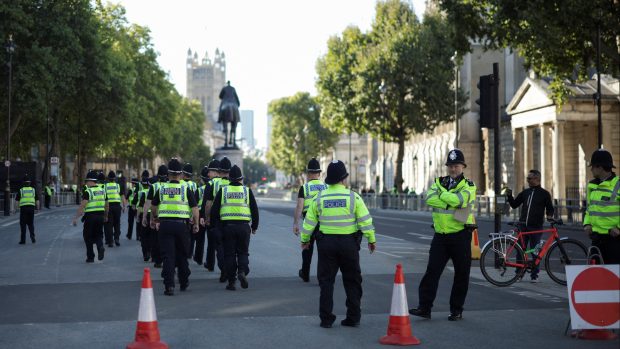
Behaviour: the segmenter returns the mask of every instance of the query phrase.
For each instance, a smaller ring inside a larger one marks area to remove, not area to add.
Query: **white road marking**
[[[375,233],[376,236],[378,236],[391,239],[402,241],[406,241],[404,239],[398,238],[393,237],[381,234]]]
[[[375,252],[391,256],[397,258],[401,258],[401,256],[392,254],[390,253],[385,252],[377,250]]]
[[[407,222],[425,224],[432,224],[432,221],[424,221],[412,219],[406,219],[393,217],[381,216],[373,215],[373,218],[385,219],[390,220],[400,221]]]

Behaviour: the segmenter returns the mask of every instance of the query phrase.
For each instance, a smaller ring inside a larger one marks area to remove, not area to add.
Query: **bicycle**
[[[560,238],[556,226],[562,224],[562,220],[549,220],[552,228],[525,232],[521,231],[523,224],[519,222],[508,223],[515,228],[508,231],[489,234],[491,239],[484,245],[481,253],[480,266],[483,276],[491,283],[497,286],[508,286],[522,278],[525,273],[530,271],[544,259],[544,268],[552,280],[561,285],[566,285],[565,266],[573,264],[582,265],[588,264],[588,260],[586,246],[579,241],[571,238]],[[536,247],[524,251],[524,235],[543,233],[551,234],[546,241],[542,240]]]

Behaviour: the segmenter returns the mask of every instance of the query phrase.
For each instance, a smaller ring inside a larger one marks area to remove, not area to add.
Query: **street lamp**
[[[9,217],[10,213],[10,149],[11,139],[10,141],[11,133],[10,129],[11,127],[11,106],[12,84],[12,56],[15,50],[15,46],[13,41],[12,34],[10,34],[7,43],[5,44],[5,48],[8,55],[8,61],[7,65],[9,73],[8,76],[8,106],[7,129],[7,139],[6,164],[6,183],[4,197],[4,215]]]
[[[455,80],[454,106],[455,124],[455,131],[456,135],[455,136],[455,148],[458,148],[459,134],[459,128],[458,105],[458,100],[459,76],[458,56],[456,51],[451,58],[454,64]]]
[[[355,166],[355,186],[359,192],[358,178],[359,166],[359,159],[356,155],[354,158]]]
[[[379,88],[381,103],[381,107],[383,114],[384,120],[384,124],[382,128],[382,142],[383,154],[382,177],[382,183],[383,191],[385,191],[386,185],[386,165],[385,142],[385,128],[386,128],[385,124],[387,120],[387,113],[385,109],[385,96],[387,88],[383,79],[382,78],[381,84]]]

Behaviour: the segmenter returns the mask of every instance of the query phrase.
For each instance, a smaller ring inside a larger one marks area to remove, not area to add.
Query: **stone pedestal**
[[[224,157],[226,157],[230,160],[232,165],[237,165],[243,172],[243,152],[241,149],[229,148],[217,148],[214,154],[214,159],[220,160]]]

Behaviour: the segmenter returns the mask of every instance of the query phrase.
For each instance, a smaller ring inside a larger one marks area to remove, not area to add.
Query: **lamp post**
[[[387,119],[387,113],[385,109],[385,95],[387,88],[385,84],[383,78],[379,87],[381,103],[381,108],[383,112],[384,120],[383,118],[384,124],[382,128],[382,144],[383,154],[382,177],[382,187],[383,191],[386,191],[386,165],[385,142],[385,123]]]
[[[7,65],[9,74],[8,75],[8,105],[7,128],[7,142],[6,161],[8,166],[6,166],[6,181],[4,197],[4,215],[9,217],[10,213],[10,190],[11,192],[10,183],[10,162],[11,126],[11,106],[12,84],[12,57],[15,47],[11,33],[5,46],[6,51],[8,55],[8,61]]]
[[[354,158],[355,166],[355,186],[359,192],[358,176],[359,168],[359,159],[356,155]]]
[[[459,75],[458,56],[456,51],[451,59],[454,63],[455,81],[454,104],[455,127],[455,148],[458,148],[459,134],[459,127],[458,104],[458,97],[459,79]]]

